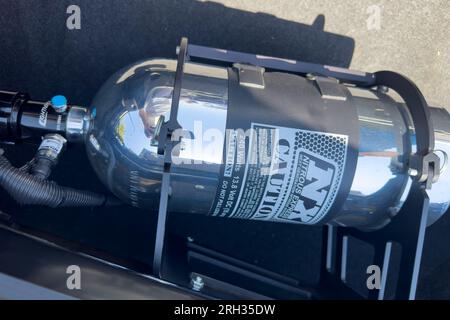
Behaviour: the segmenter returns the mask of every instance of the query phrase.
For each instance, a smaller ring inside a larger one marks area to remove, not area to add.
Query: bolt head
[[[198,276],[193,277],[191,281],[192,290],[196,291],[200,291],[202,290],[204,286],[204,282],[202,278],[201,277],[197,275]]]

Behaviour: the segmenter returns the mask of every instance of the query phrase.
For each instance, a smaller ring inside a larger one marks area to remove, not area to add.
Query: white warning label
[[[315,224],[325,217],[335,200],[339,190],[345,166],[348,143],[348,136],[304,130],[261,124],[252,123],[251,127],[245,164],[239,164],[231,158],[236,152],[228,150],[224,175],[219,186],[219,196],[213,206],[212,215],[226,217],[263,220],[271,220],[309,224]],[[231,135],[227,148],[236,148],[236,135]]]

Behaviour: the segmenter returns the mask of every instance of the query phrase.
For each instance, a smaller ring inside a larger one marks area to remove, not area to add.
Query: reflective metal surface
[[[375,91],[356,88],[350,88],[357,106],[360,129],[359,157],[352,187],[341,213],[335,220],[338,225],[349,226],[359,226],[367,230],[380,228],[388,223],[398,213],[405,201],[410,189],[412,181],[408,174],[407,160],[409,154],[415,152],[415,136],[409,115],[404,105],[386,94]],[[450,205],[450,174],[445,165],[447,156],[450,152],[450,116],[445,109],[429,108],[435,132],[435,147],[441,159],[441,174],[439,179],[428,193],[430,200],[428,220],[428,225],[432,224],[444,214]]]
[[[340,225],[349,226],[378,228],[388,223],[392,217],[396,215],[405,200],[410,187],[411,181],[407,173],[407,156],[411,151],[411,134],[407,125],[408,119],[401,105],[396,103],[388,95],[371,90],[355,88],[349,88],[353,96],[353,100],[358,113],[360,142],[358,148],[359,155],[355,175],[350,192],[340,215],[336,218],[335,222]]]
[[[160,125],[169,117],[174,72],[176,64],[174,60],[154,59],[141,62],[120,70],[107,81],[95,98],[90,109],[92,119],[86,139],[87,151],[92,164],[99,176],[112,192],[132,205],[157,210],[162,168],[162,157],[157,154],[157,137]],[[415,151],[415,135],[406,108],[386,94],[378,91],[349,87],[353,102],[357,107],[360,137],[358,162],[351,190],[342,210],[332,222],[339,225],[359,227],[370,230],[384,226],[397,214],[408,194],[411,184],[407,166],[408,155]],[[189,134],[184,135],[177,154],[173,156],[170,211],[207,214],[215,197],[223,149],[228,99],[227,69],[192,63],[186,63],[178,119],[182,128],[188,130]],[[444,171],[429,193],[431,201],[429,223],[433,222],[445,212],[450,202],[446,190],[450,190],[450,172]],[[438,108],[431,111],[436,131],[436,149],[440,149],[443,160],[450,151],[450,116]]]
[[[431,119],[433,123],[435,134],[435,150],[441,161],[441,167],[439,180],[433,184],[432,189],[429,193],[430,202],[428,220],[428,225],[430,225],[436,221],[446,212],[450,205],[450,171],[448,167],[448,158],[450,155],[450,116],[447,110],[440,108],[431,108]]]
[[[88,110],[84,107],[72,106],[69,111],[67,116],[66,125],[66,136],[68,140],[74,142],[78,141],[82,141],[83,138],[88,130],[89,120]]]
[[[86,140],[87,150],[92,164],[102,180],[118,197],[137,207],[156,209],[159,201],[159,192],[162,168],[162,157],[157,154],[156,137],[160,123],[169,117],[173,80],[176,62],[172,60],[157,59],[139,63],[123,69],[112,76],[102,88],[92,103],[91,114],[93,120]],[[184,137],[179,155],[174,157],[171,183],[173,199],[170,203],[170,210],[197,213],[204,213],[208,211],[215,193],[222,156],[223,140],[216,137],[224,137],[227,106],[227,73],[225,69],[187,63],[185,67],[185,76],[183,81],[178,118],[179,124],[191,134]]]

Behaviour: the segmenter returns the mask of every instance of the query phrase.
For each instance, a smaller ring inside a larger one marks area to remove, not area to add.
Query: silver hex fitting
[[[71,106],[68,112],[66,122],[66,137],[69,142],[79,142],[84,141],[85,136],[89,128],[90,118],[89,113],[87,108],[76,106]]]
[[[52,160],[56,161],[64,149],[66,145],[67,141],[64,137],[60,135],[55,133],[51,133],[44,136],[42,141],[38,149],[38,156],[43,156]]]

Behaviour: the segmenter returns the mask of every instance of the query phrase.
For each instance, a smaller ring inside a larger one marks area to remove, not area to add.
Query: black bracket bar
[[[424,97],[418,88],[412,81],[400,74],[389,71],[381,71],[375,73],[375,85],[380,86],[385,86],[392,89],[398,93],[404,101],[408,109],[412,119],[415,131],[417,148],[417,152],[411,156],[409,162],[410,174],[414,180],[425,185],[426,189],[430,189],[433,182],[437,181],[439,176],[440,164],[440,159],[434,152],[434,147],[435,137],[432,123],[430,119],[429,107]]]
[[[164,252],[165,235],[165,231],[167,219],[167,211],[170,192],[170,175],[172,160],[172,151],[179,140],[173,139],[173,133],[177,130],[182,129],[177,119],[182,85],[182,81],[184,70],[184,64],[186,59],[188,42],[187,38],[182,38],[178,51],[178,58],[174,82],[169,120],[162,124],[158,137],[158,154],[164,155],[164,168],[162,178],[158,216],[153,264],[153,273],[162,279],[162,268]]]
[[[370,86],[374,84],[375,78],[374,74],[337,67],[317,64],[293,60],[245,53],[190,44],[188,47],[188,54],[192,59],[196,58],[204,60],[215,61],[229,64],[238,63],[243,63],[263,67],[269,69],[290,72],[305,75],[309,73],[323,75],[321,76],[336,78],[343,82],[360,85]]]

